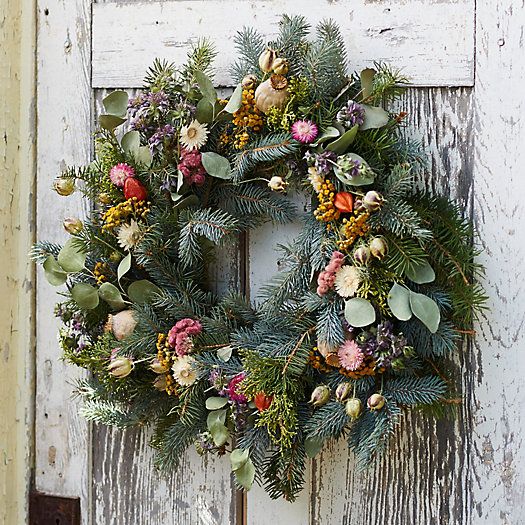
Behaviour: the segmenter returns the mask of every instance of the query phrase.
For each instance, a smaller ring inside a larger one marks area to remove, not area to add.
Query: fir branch
[[[234,43],[239,57],[237,61],[231,66],[230,70],[233,80],[237,83],[241,82],[246,75],[252,74],[259,75],[260,73],[258,62],[259,57],[265,48],[263,37],[254,29],[249,27],[245,27],[234,36]]]
[[[385,382],[383,393],[386,398],[403,405],[413,405],[432,404],[441,398],[445,393],[447,389],[447,384],[439,377],[434,375],[423,377],[406,377],[389,380]]]

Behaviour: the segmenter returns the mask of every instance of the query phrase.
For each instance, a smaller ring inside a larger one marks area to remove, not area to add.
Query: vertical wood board
[[[232,85],[228,69],[235,54],[233,38],[243,25],[255,27],[270,40],[277,32],[276,23],[282,14],[302,14],[314,25],[325,18],[333,18],[340,26],[348,48],[351,69],[360,69],[371,66],[374,61],[383,61],[402,66],[415,85],[438,86],[470,86],[474,83],[473,54],[474,0],[392,0],[388,1],[366,0],[267,0],[261,1],[239,0],[182,0],[170,2],[94,3],[93,22],[93,86],[98,87],[139,87],[147,68],[156,57],[180,64],[184,62],[189,44],[194,43],[201,37],[207,37],[215,43],[218,53],[216,64],[218,85]]]

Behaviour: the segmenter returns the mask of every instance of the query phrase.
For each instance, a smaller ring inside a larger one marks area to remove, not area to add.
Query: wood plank
[[[352,70],[369,66],[375,61],[384,61],[402,65],[414,84],[421,86],[472,86],[474,77],[473,54],[474,0],[342,0],[335,2],[331,0],[267,0],[254,2],[250,0],[184,0],[168,2],[99,3],[93,5],[93,86],[98,87],[140,87],[146,69],[156,57],[179,63],[184,62],[189,43],[204,35],[215,42],[219,53],[216,60],[218,85],[232,85],[228,69],[234,54],[233,35],[246,24],[256,27],[269,39],[275,34],[277,21],[281,13],[305,15],[311,22],[316,23],[325,17],[331,17],[340,24],[347,44]]]
[[[476,53],[475,118],[473,132],[476,136],[474,174],[475,200],[475,220],[483,250],[480,260],[486,267],[485,286],[490,298],[487,311],[478,324],[473,369],[476,373],[469,402],[474,423],[471,468],[472,497],[471,522],[478,524],[502,525],[523,523],[525,508],[525,411],[523,402],[525,395],[524,325],[525,321],[524,283],[525,271],[525,210],[523,196],[525,189],[523,170],[525,163],[525,100],[523,88],[525,80],[525,62],[523,58],[523,28],[525,24],[524,0],[479,0],[477,4]]]
[[[237,497],[231,474],[229,458],[200,458],[190,446],[177,472],[171,475],[160,474],[154,467],[154,450],[148,445],[151,435],[148,429],[134,429],[126,431],[95,425],[93,431],[93,503],[94,523],[108,525],[134,525],[138,524],[161,525],[172,523],[179,525],[220,525],[228,523],[235,524],[237,510]],[[236,243],[218,249],[216,262],[210,270],[210,280],[216,293],[239,290],[241,279],[240,244]],[[103,112],[102,99],[109,93],[105,90],[96,90],[95,95],[95,116]],[[137,93],[129,90],[130,97]]]
[[[38,14],[37,86],[38,114],[37,239],[64,242],[66,235],[61,224],[64,217],[83,215],[79,196],[61,197],[52,191],[52,181],[66,165],[88,163],[91,159],[91,137],[92,101],[90,84],[91,36],[91,0],[38,0]],[[91,481],[90,454],[91,444],[89,426],[78,414],[79,405],[71,396],[73,382],[80,373],[77,369],[63,362],[57,340],[58,321],[53,314],[53,307],[57,301],[56,290],[49,285],[39,269],[37,279],[36,422],[35,486],[37,490],[56,495],[77,496],[81,498],[82,525],[90,525],[90,491]]]

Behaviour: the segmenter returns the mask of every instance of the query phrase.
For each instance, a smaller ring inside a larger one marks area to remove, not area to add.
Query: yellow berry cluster
[[[367,222],[370,213],[366,212],[360,213],[354,212],[354,215],[347,219],[343,219],[343,225],[341,229],[342,239],[337,242],[339,250],[347,250],[355,241],[359,237],[366,235],[369,230],[369,226]]]
[[[157,349],[157,360],[169,371],[165,374],[166,380],[166,388],[165,390],[168,395],[177,395],[177,385],[175,380],[170,372],[173,362],[174,353],[168,343],[167,334],[159,333],[157,337],[156,347]]]
[[[134,197],[109,208],[102,216],[103,223],[102,230],[106,231],[111,230],[119,226],[131,216],[139,220],[144,219],[149,211],[149,207],[150,203],[145,201],[138,201],[136,197]]]
[[[375,360],[371,357],[367,356],[361,367],[356,370],[352,371],[347,370],[341,366],[339,369],[340,374],[352,379],[358,379],[365,376],[371,376],[375,375],[379,373],[383,373],[385,369],[383,368],[376,368],[376,364]]]
[[[335,193],[335,188],[333,184],[328,178],[321,185],[320,190],[318,194],[319,204],[317,208],[314,212],[314,215],[318,221],[329,222],[339,219],[340,213],[334,205]]]
[[[317,347],[314,347],[310,353],[309,358],[309,362],[312,367],[320,371],[325,373],[331,371],[331,367],[326,364],[324,359],[322,355],[318,351]]]
[[[242,104],[238,111],[235,112],[233,116],[233,123],[235,127],[234,138],[234,147],[238,149],[244,148],[248,142],[250,137],[249,132],[251,130],[255,132],[261,131],[263,124],[263,119],[260,111],[255,104],[255,87],[245,87],[242,92]]]
[[[108,276],[111,274],[111,270],[108,264],[104,262],[97,262],[94,267],[93,272],[96,279],[98,285],[100,285],[108,280]]]

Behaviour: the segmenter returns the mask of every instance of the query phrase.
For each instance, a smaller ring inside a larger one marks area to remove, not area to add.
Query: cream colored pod
[[[267,113],[270,108],[275,107],[281,109],[284,107],[288,98],[288,80],[283,76],[274,74],[269,78],[258,86],[255,92],[255,100],[257,108],[263,113]]]

